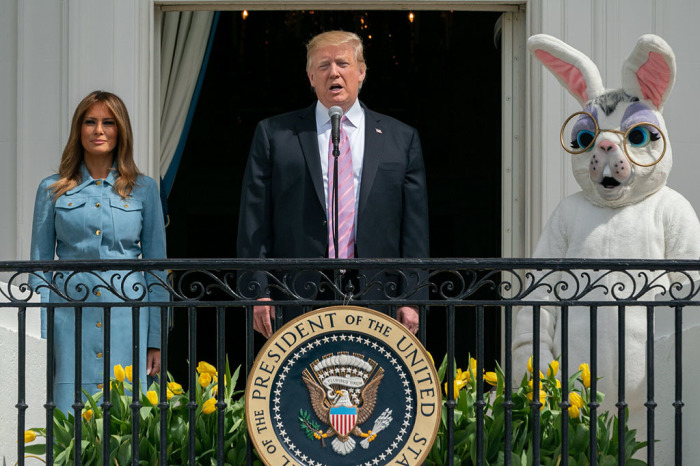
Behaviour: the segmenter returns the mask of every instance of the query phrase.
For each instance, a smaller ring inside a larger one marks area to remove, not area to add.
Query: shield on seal
[[[330,409],[330,415],[331,425],[339,435],[346,436],[351,432],[355,425],[357,420],[357,407],[337,406]]]

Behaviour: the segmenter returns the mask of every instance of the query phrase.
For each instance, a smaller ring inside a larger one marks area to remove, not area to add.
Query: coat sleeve
[[[420,140],[417,131],[413,130],[408,156],[408,164],[403,186],[403,207],[401,229],[401,257],[408,258],[429,258],[428,202],[425,170]]]
[[[272,164],[270,150],[270,144],[264,120],[257,125],[243,178],[240,204],[237,243],[237,257],[242,258],[266,258],[270,253],[273,236],[271,179],[272,175]],[[248,297],[255,298],[266,296],[267,280],[263,273],[248,274],[243,272],[239,279],[239,285],[243,294]]]
[[[400,253],[402,258],[426,258],[430,257],[429,246],[429,232],[428,201],[425,168],[420,140],[417,130],[413,129],[408,155],[408,164],[403,186],[403,209],[401,218]],[[420,270],[416,272],[417,285],[427,282],[429,273],[425,270]],[[410,296],[420,299],[429,299],[429,290],[426,286]],[[413,283],[407,283],[407,290],[413,288]]]
[[[147,177],[143,177],[145,185],[145,195],[143,215],[143,225],[141,235],[142,259],[166,259],[166,237],[159,192],[155,181]],[[169,294],[162,284],[167,282],[167,271],[156,271],[146,274],[146,281],[148,288],[148,302],[169,301]],[[161,321],[160,316],[161,307],[149,307],[149,324],[147,342],[148,348],[160,348]]]
[[[54,260],[56,244],[55,221],[55,204],[51,192],[47,189],[51,182],[46,179],[40,183],[37,190],[33,216],[32,232],[30,254],[30,260],[41,261]],[[44,304],[49,301],[50,291],[45,286],[52,282],[52,273],[42,273],[41,276],[33,275],[29,277],[29,283],[34,291],[39,291],[41,295],[41,300]],[[46,308],[41,308],[41,337],[46,338],[47,317]]]

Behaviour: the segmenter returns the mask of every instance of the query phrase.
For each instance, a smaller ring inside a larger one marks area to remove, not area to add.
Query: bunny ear
[[[669,45],[661,38],[655,35],[649,34],[641,36],[634,49],[622,64],[622,83],[624,91],[630,95],[649,101],[660,111],[667,99],[674,84],[676,71],[675,56]]]
[[[583,107],[589,100],[601,95],[605,91],[599,71],[595,64],[586,55],[554,37],[544,34],[540,34],[529,37],[528,42],[528,49],[543,65],[551,71],[560,82],[577,100]]]

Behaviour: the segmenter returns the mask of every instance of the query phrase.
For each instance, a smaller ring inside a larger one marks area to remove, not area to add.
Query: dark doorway
[[[411,23],[407,11],[276,11],[251,13],[245,20],[239,12],[223,12],[220,16],[211,55],[184,155],[169,200],[168,255],[173,258],[194,258],[235,257],[241,180],[255,126],[262,118],[308,106],[316,100],[305,73],[305,44],[314,34],[331,29],[353,30],[363,37],[368,73],[359,98],[372,109],[392,116],[417,128],[421,137],[428,181],[432,257],[501,257],[501,50],[494,42],[494,27],[501,13],[433,11],[416,11]],[[169,370],[181,381],[186,381],[186,365],[187,314],[176,308],[171,338]],[[476,354],[476,318],[472,308],[457,312],[458,366],[467,367],[467,354]],[[439,363],[445,352],[445,320],[442,308],[429,313],[427,347]],[[215,348],[211,343],[211,330],[216,324],[215,313],[199,312],[197,359],[215,362]],[[500,355],[500,311],[489,308],[486,320],[486,367],[491,369]],[[226,349],[233,368],[244,363],[244,339],[228,337]],[[226,324],[228,335],[238,335],[245,322],[242,313],[227,313]]]

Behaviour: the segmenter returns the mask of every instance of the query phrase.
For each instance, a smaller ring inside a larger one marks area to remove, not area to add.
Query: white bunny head
[[[665,185],[672,166],[672,151],[661,110],[671,91],[675,78],[675,57],[669,45],[661,38],[651,34],[642,36],[622,65],[622,89],[606,91],[597,67],[587,56],[563,42],[551,36],[540,34],[529,38],[528,47],[531,52],[583,106],[582,112],[572,116],[562,131],[562,144],[572,155],[573,173],[587,199],[595,205],[615,208],[636,203],[656,192]]]

